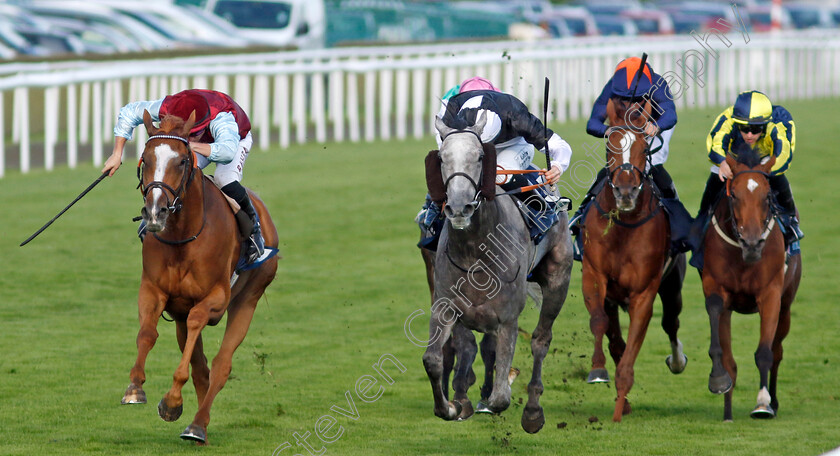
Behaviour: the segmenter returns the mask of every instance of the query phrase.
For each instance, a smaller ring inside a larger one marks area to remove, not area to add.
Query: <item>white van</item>
[[[320,0],[208,0],[205,9],[227,20],[239,29],[242,36],[254,42],[272,46],[291,46],[302,49],[324,48],[326,23],[324,1]]]

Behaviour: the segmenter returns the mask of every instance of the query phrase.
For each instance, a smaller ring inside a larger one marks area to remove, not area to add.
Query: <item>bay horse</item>
[[[174,373],[172,386],[158,405],[159,416],[166,421],[175,421],[181,416],[183,406],[182,388],[188,379],[190,365],[199,406],[193,421],[180,436],[204,445],[213,400],[226,383],[231,370],[233,354],[246,335],[258,301],[275,276],[278,258],[272,257],[255,268],[243,272],[232,282],[243,239],[229,204],[217,186],[197,167],[194,152],[189,148],[188,136],[194,121],[194,112],[186,121],[174,116],[165,116],[157,129],[152,123],[149,113],[144,112],[144,123],[149,136],[137,171],[144,203],[141,213],[150,235],[145,236],[142,249],[143,268],[138,301],[140,327],[136,342],[138,350],[136,361],[130,373],[130,383],[122,400],[123,404],[146,403],[146,395],[142,388],[145,381],[145,361],[158,336],[157,324],[164,310],[175,320],[178,343],[183,355]],[[217,325],[227,311],[228,318],[220,349],[209,368],[203,349],[201,332],[205,325]],[[277,231],[263,202],[250,192],[253,204],[259,215],[266,246],[275,248],[279,245]]]
[[[434,260],[433,302],[430,320],[430,337],[423,361],[433,391],[435,415],[446,420],[458,419],[463,409],[461,402],[446,399],[444,381],[444,347],[457,324],[494,336],[494,360],[484,359],[486,367],[497,372],[486,405],[492,412],[500,413],[509,407],[511,395],[509,377],[518,331],[518,318],[526,303],[527,279],[540,284],[544,297],[537,326],[532,335],[533,372],[528,387],[528,401],[523,411],[521,425],[526,432],[537,433],[546,422],[539,401],[543,388],[541,377],[542,365],[552,338],[552,326],[566,298],[571,273],[572,251],[565,212],[559,215],[560,221],[551,228],[538,247],[531,241],[529,231],[512,197],[496,197],[495,172],[495,148],[490,144],[483,144],[480,135],[486,123],[485,113],[481,113],[474,124],[462,129],[452,128],[436,117],[435,126],[443,140],[439,151],[432,151],[427,158],[427,180],[433,200],[446,200],[443,210],[446,218]],[[472,360],[463,359],[463,367],[471,366]],[[529,279],[528,272],[534,262],[535,266]],[[545,252],[537,262],[541,248]]]
[[[709,384],[710,391],[716,394],[724,394],[724,421],[732,421],[732,394],[737,375],[737,367],[732,353],[731,338],[731,316],[733,311],[746,314],[760,313],[760,335],[755,360],[760,376],[757,405],[750,415],[754,418],[774,418],[779,406],[776,391],[778,368],[783,356],[782,343],[790,328],[790,308],[798,288],[802,271],[801,255],[792,255],[787,262],[783,233],[775,219],[772,196],[769,184],[769,173],[775,161],[775,156],[761,158],[754,150],[744,146],[736,159],[731,155],[725,156],[734,176],[726,182],[726,196],[719,201],[714,210],[711,224],[714,228],[707,231],[703,240],[705,263],[700,273],[711,330],[711,337],[709,353],[712,363]]]
[[[643,129],[646,119],[650,118],[651,106],[649,102],[643,105],[613,98],[608,102],[607,112],[611,127],[608,134],[606,153],[609,185],[602,186],[587,213],[581,230],[584,246],[582,261],[582,289],[586,306],[590,316],[590,329],[594,336],[594,351],[592,357],[592,368],[587,379],[588,383],[609,382],[609,376],[605,367],[606,359],[603,350],[603,335],[608,335],[610,353],[616,365],[615,384],[617,393],[613,421],[618,422],[631,411],[627,396],[634,383],[634,363],[640,351],[652,315],[655,296],[659,293],[663,306],[662,327],[668,335],[672,353],[665,360],[672,373],[678,374],[684,370],[687,360],[677,335],[682,304],[681,290],[686,268],[684,253],[670,259],[670,227],[646,167],[648,163],[648,146]],[[630,321],[626,344],[622,337],[618,310],[619,306],[628,312]]]

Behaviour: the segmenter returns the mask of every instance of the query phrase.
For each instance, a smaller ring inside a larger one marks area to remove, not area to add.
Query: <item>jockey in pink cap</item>
[[[568,143],[550,129],[545,128],[540,120],[530,112],[525,104],[514,96],[502,92],[486,78],[476,76],[464,80],[457,89],[453,87],[442,98],[442,106],[437,116],[449,125],[456,125],[464,121],[473,123],[480,113],[485,113],[486,124],[480,136],[482,143],[491,143],[495,146],[497,154],[497,165],[504,169],[530,169],[535,153],[535,147],[548,149],[550,157],[550,168],[545,175],[545,180],[552,184],[556,183],[569,165],[572,151]],[[437,203],[427,199],[427,203],[415,219],[424,231],[436,236],[435,221],[440,219],[440,208]],[[499,175],[496,181],[505,191],[530,185],[525,175]],[[436,140],[440,148],[442,140],[436,131]]]

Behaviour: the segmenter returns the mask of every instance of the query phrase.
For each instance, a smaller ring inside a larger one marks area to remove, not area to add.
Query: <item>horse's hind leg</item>
[[[732,421],[732,397],[737,379],[737,365],[732,351],[731,338],[731,324],[732,310],[725,310],[720,318],[720,343],[722,351],[722,363],[731,381],[731,386],[724,394],[724,421]]]
[[[683,306],[681,290],[686,268],[685,255],[681,253],[674,260],[675,264],[663,278],[658,291],[663,307],[661,326],[668,336],[672,352],[666,359],[666,364],[672,373],[677,374],[684,372],[687,362],[687,358],[683,351],[683,346],[677,336],[680,324],[679,317]]]
[[[608,300],[605,304],[605,311],[608,317],[608,328],[606,333],[608,340],[608,347],[611,357],[617,367],[626,348],[626,344],[623,338],[620,324],[619,313],[619,307],[617,303]],[[609,377],[605,377],[607,381]]]
[[[209,379],[210,373],[207,362],[207,359],[204,353],[202,337],[199,333],[190,363],[192,370],[192,377],[197,396],[197,400],[199,404],[203,401],[209,386]],[[187,335],[186,322],[180,321],[176,321],[176,332],[180,350],[184,351]]]
[[[474,414],[474,409],[468,397],[468,389],[475,383],[476,379],[472,366],[476,356],[477,348],[475,337],[471,331],[460,323],[457,323],[453,329],[452,339],[454,350],[457,356],[457,361],[455,365],[455,374],[453,380],[454,400],[460,403],[462,407],[461,412],[458,417],[460,421],[468,418]]]
[[[140,287],[138,301],[140,328],[136,341],[138,352],[135,364],[130,373],[130,383],[121,401],[122,404],[143,404],[147,402],[146,395],[142,388],[145,381],[145,362],[148,354],[154,346],[159,334],[156,328],[164,307],[166,298],[143,280]]]

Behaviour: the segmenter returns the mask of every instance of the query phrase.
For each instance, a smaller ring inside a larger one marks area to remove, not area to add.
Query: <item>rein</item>
[[[164,195],[166,198],[167,208],[172,215],[179,211],[183,206],[183,200],[185,197],[187,188],[192,181],[198,168],[194,154],[189,145],[189,141],[179,136],[171,135],[162,134],[149,136],[145,144],[154,139],[168,139],[181,141],[186,145],[188,153],[187,156],[188,167],[189,171],[185,171],[182,175],[181,181],[176,189],[161,181],[153,181],[143,187],[142,174],[144,163],[143,157],[139,162],[137,169],[137,175],[139,182],[137,188],[140,189],[145,203],[149,192],[153,189],[158,188],[165,190]],[[182,245],[190,242],[196,239],[201,233],[206,224],[207,216],[203,199],[202,202],[202,224],[196,234],[187,238],[181,240],[171,241],[159,237],[157,233],[152,234],[159,241],[168,245]],[[202,190],[203,192],[205,183],[202,178]],[[168,192],[171,193],[174,199],[170,200]]]

